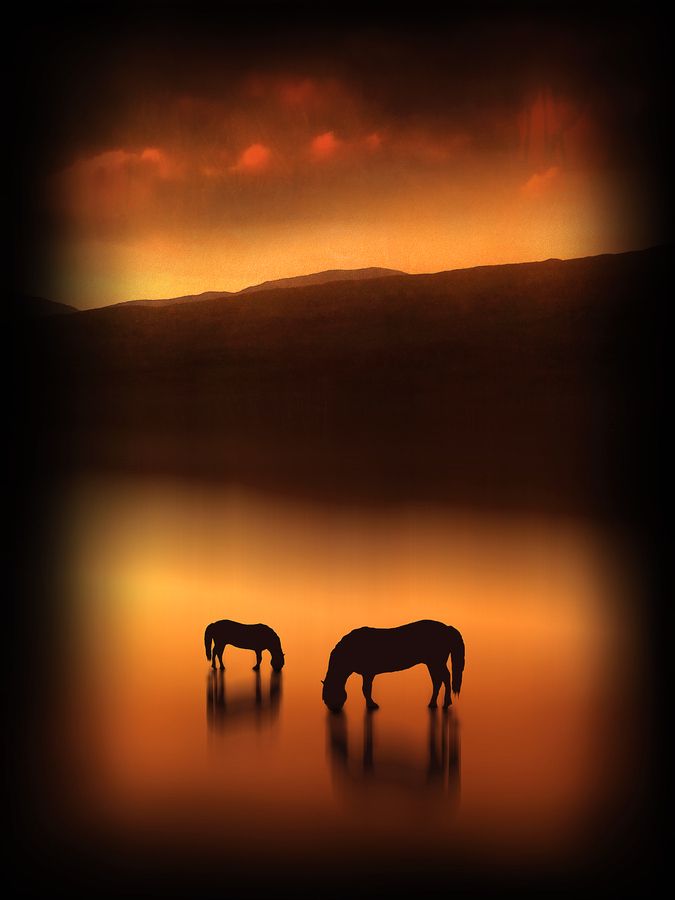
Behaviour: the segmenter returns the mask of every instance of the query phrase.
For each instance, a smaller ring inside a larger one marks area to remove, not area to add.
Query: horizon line
[[[432,271],[414,272],[383,266],[374,265],[349,268],[330,268],[265,280],[247,285],[237,290],[217,289],[210,288],[198,292],[155,297],[139,297],[122,300],[115,300],[95,306],[83,307],[65,300],[53,300],[49,297],[42,298],[70,307],[77,312],[87,312],[135,303],[159,303],[190,298],[197,300],[209,294],[220,294],[234,297],[265,285],[273,286],[276,282],[309,277],[335,272],[365,272],[375,270],[392,273],[381,277],[419,277],[479,269],[529,265],[557,261],[561,262],[620,255],[645,251],[668,245],[668,241],[624,250],[606,251],[575,256],[551,256],[514,262],[490,263],[482,263],[475,265],[444,268]],[[26,296],[38,296],[25,292]]]

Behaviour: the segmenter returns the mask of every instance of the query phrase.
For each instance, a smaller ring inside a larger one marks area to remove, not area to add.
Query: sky
[[[235,290],[267,280],[329,269],[381,266],[417,273],[480,265],[620,252],[662,242],[659,123],[663,116],[662,43],[648,20],[559,17],[516,13],[463,18],[333,14],[319,20],[302,7],[276,5],[235,20],[195,13],[190,19],[152,4],[142,13],[47,22],[31,35],[40,64],[23,78],[20,167],[23,241],[18,280],[23,291],[86,308],[132,299],[167,297],[212,290]]]

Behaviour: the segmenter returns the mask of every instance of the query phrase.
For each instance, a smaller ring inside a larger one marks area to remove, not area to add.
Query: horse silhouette
[[[264,624],[244,624],[229,620],[220,620],[208,625],[205,630],[204,639],[207,660],[211,661],[212,668],[216,669],[216,658],[220,663],[220,668],[224,670],[223,653],[227,644],[243,649],[253,650],[256,654],[256,664],[253,668],[255,672],[259,670],[262,659],[262,651],[269,650],[271,657],[271,665],[274,671],[278,672],[283,668],[285,660],[279,637],[273,629]]]
[[[323,682],[322,698],[327,707],[334,712],[341,710],[347,698],[345,684],[348,677],[355,672],[361,675],[363,680],[363,692],[368,710],[378,709],[378,705],[372,698],[373,679],[377,674],[404,670],[419,664],[425,664],[429,670],[433,687],[429,707],[436,707],[441,684],[445,686],[443,708],[449,707],[452,702],[450,692],[450,673],[447,666],[448,655],[452,660],[452,693],[459,695],[465,661],[465,649],[463,639],[458,629],[433,620],[422,620],[393,628],[358,628],[345,635],[331,652],[326,676]]]

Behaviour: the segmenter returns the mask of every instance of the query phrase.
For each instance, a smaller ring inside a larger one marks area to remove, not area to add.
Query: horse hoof
[[[378,704],[373,702],[374,703],[368,703],[367,705],[367,709],[371,711],[373,711],[379,709],[379,705]]]
[[[428,708],[433,709],[437,708],[437,702],[433,701],[432,701],[428,703]]]
[[[253,669],[251,670],[255,671],[259,671],[260,667],[261,666],[257,665],[251,668]]]

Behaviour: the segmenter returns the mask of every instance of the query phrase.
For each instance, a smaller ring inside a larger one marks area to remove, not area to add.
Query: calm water
[[[484,860],[526,865],[535,860],[563,860],[574,854],[594,821],[630,776],[637,748],[625,715],[640,691],[635,649],[637,587],[630,549],[620,537],[582,523],[531,518],[479,517],[412,506],[382,510],[311,506],[223,487],[197,488],[170,482],[89,480],[73,483],[63,507],[62,537],[65,604],[63,632],[70,662],[58,709],[56,744],[68,791],[62,809],[63,826],[177,854],[189,849],[231,857],[281,854],[292,860],[336,850],[343,862],[386,846],[393,859],[418,852],[439,858],[451,851]],[[431,684],[425,667],[376,677],[373,694],[381,710],[366,716],[358,676],[351,676],[344,715],[329,715],[320,698],[329,652],[342,635],[358,625],[391,626],[431,617],[457,626],[465,638],[467,657],[462,693],[448,713],[426,709]],[[274,680],[266,653],[260,675],[252,672],[254,653],[227,647],[225,673],[212,674],[203,647],[203,627],[217,618],[268,623],[281,635],[287,666]]]

